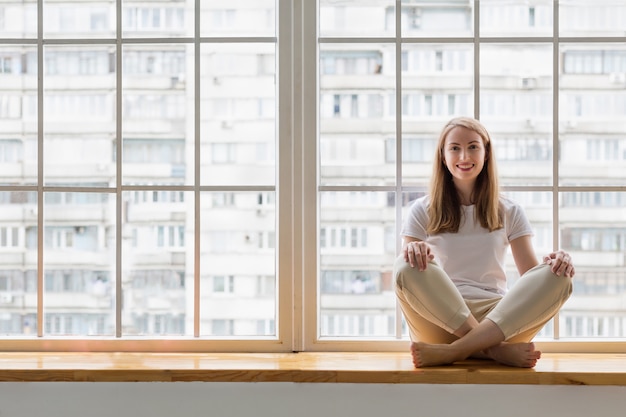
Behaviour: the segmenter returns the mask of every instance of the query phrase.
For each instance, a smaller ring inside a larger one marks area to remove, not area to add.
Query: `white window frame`
[[[479,35],[480,13],[474,13],[473,22],[475,35],[464,40],[424,37],[403,39],[400,25],[403,15],[396,15],[396,34],[393,38],[341,37],[319,37],[316,42],[309,42],[309,36],[317,36],[317,22],[311,22],[318,17],[316,6],[304,3],[303,8],[308,20],[302,22],[304,55],[302,72],[304,80],[302,92],[303,102],[303,114],[319,114],[317,96],[322,100],[330,92],[317,90],[319,81],[316,77],[318,59],[314,52],[319,47],[333,43],[344,44],[390,43],[396,45],[396,89],[402,90],[401,72],[406,70],[407,56],[403,57],[402,47],[406,42],[451,44],[466,43],[473,46],[474,60],[474,85],[480,86],[480,61],[477,57],[480,50],[480,45],[491,40]],[[315,192],[317,199],[320,192],[345,191],[395,191],[397,202],[402,202],[402,193],[419,190],[402,185],[401,170],[397,170],[396,186],[388,188],[377,186],[341,186],[319,185],[312,180],[304,183],[304,192],[309,204],[303,206],[304,232],[305,236],[304,255],[307,265],[304,283],[304,305],[310,305],[319,301],[317,278],[319,274],[319,263],[310,251],[317,255],[316,248],[310,248],[306,246],[318,232],[318,213],[309,208],[314,197],[307,194]],[[304,310],[304,322],[307,327],[303,344],[304,350],[322,351],[327,350],[397,350],[406,349],[407,338],[400,342],[402,332],[401,315],[397,307],[396,316],[396,341],[384,340],[365,340],[361,337],[354,341],[344,337],[321,339],[318,335],[321,324],[317,321],[325,319],[319,311]],[[552,143],[555,154],[558,149],[559,81],[559,45],[563,42],[615,42],[619,40],[608,38],[569,38],[554,36],[550,37],[498,37],[497,42],[507,43],[534,42],[541,38],[541,42],[552,46],[554,83],[552,112],[553,134]],[[558,340],[559,331],[557,319],[547,326],[553,333],[553,341],[536,342],[543,351],[570,352],[615,352],[626,347],[625,340],[579,339]],[[559,245],[559,209],[558,198],[559,192],[570,192],[595,190],[625,192],[626,186],[611,186],[573,187],[561,186],[556,179],[549,190],[552,194],[553,222],[551,233],[555,250]],[[317,154],[318,137],[317,122],[309,120],[303,119],[303,151],[305,155]],[[314,164],[319,161],[303,160],[304,178],[317,179],[319,174]],[[505,187],[503,191],[546,191],[545,187]],[[396,236],[399,236],[402,205],[396,203]],[[558,1],[554,1],[553,26],[556,32],[559,27]],[[480,94],[474,94],[474,117],[480,119]],[[402,132],[402,118],[407,115],[402,111],[397,111],[396,130]],[[402,109],[402,94],[396,94],[395,106],[390,102],[390,109]],[[402,161],[401,146],[396,146],[396,161]],[[558,179],[558,162],[553,165],[553,178]],[[330,239],[329,230],[325,230],[326,248]],[[402,2],[397,0],[395,6],[404,9]],[[342,92],[334,90],[330,93],[341,97]],[[478,10],[480,1],[475,0],[474,10]],[[399,240],[396,239],[396,249],[399,253]],[[442,61],[442,69],[446,70],[446,64]],[[551,158],[557,162],[558,154]]]

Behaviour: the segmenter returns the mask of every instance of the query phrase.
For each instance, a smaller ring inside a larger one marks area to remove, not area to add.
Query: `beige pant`
[[[452,334],[472,315],[480,322],[486,318],[494,322],[503,332],[507,342],[529,342],[558,311],[569,297],[572,291],[571,278],[554,275],[548,265],[540,264],[525,273],[506,295],[484,300],[464,300],[458,290],[442,268],[432,261],[424,272],[412,267],[400,255],[394,265],[394,275],[396,279],[396,294],[409,329],[411,340],[432,343],[450,343],[459,338]]]

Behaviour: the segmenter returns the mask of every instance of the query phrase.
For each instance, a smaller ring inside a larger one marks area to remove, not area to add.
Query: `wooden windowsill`
[[[358,383],[461,384],[587,385],[626,385],[626,354],[597,354],[545,353],[535,369],[521,369],[502,366],[490,361],[469,360],[449,366],[414,369],[408,353],[386,352],[321,352],[293,353],[148,353],[126,352],[0,352],[0,382],[14,381],[125,382],[151,381],[267,382]]]

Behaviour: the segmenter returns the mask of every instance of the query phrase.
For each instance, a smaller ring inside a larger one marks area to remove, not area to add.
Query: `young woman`
[[[532,229],[521,207],[514,202],[500,195],[495,159],[489,134],[481,123],[471,118],[454,118],[444,128],[440,136],[434,163],[429,195],[415,200],[402,227],[403,246],[402,253],[395,262],[396,293],[410,332],[413,362],[416,367],[450,364],[469,357],[490,358],[509,366],[534,367],[541,354],[530,341],[565,303],[572,291],[572,278],[575,272],[570,256],[564,251],[552,252],[543,258],[543,263],[539,264],[531,243]],[[509,244],[520,276],[519,281],[508,291],[504,263]]]

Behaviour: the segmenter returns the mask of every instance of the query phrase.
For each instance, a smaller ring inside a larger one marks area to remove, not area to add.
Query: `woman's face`
[[[444,145],[444,163],[453,177],[455,184],[460,185],[461,183],[468,184],[473,184],[484,167],[486,156],[486,149],[483,140],[479,134],[462,126],[457,126],[448,132]]]

